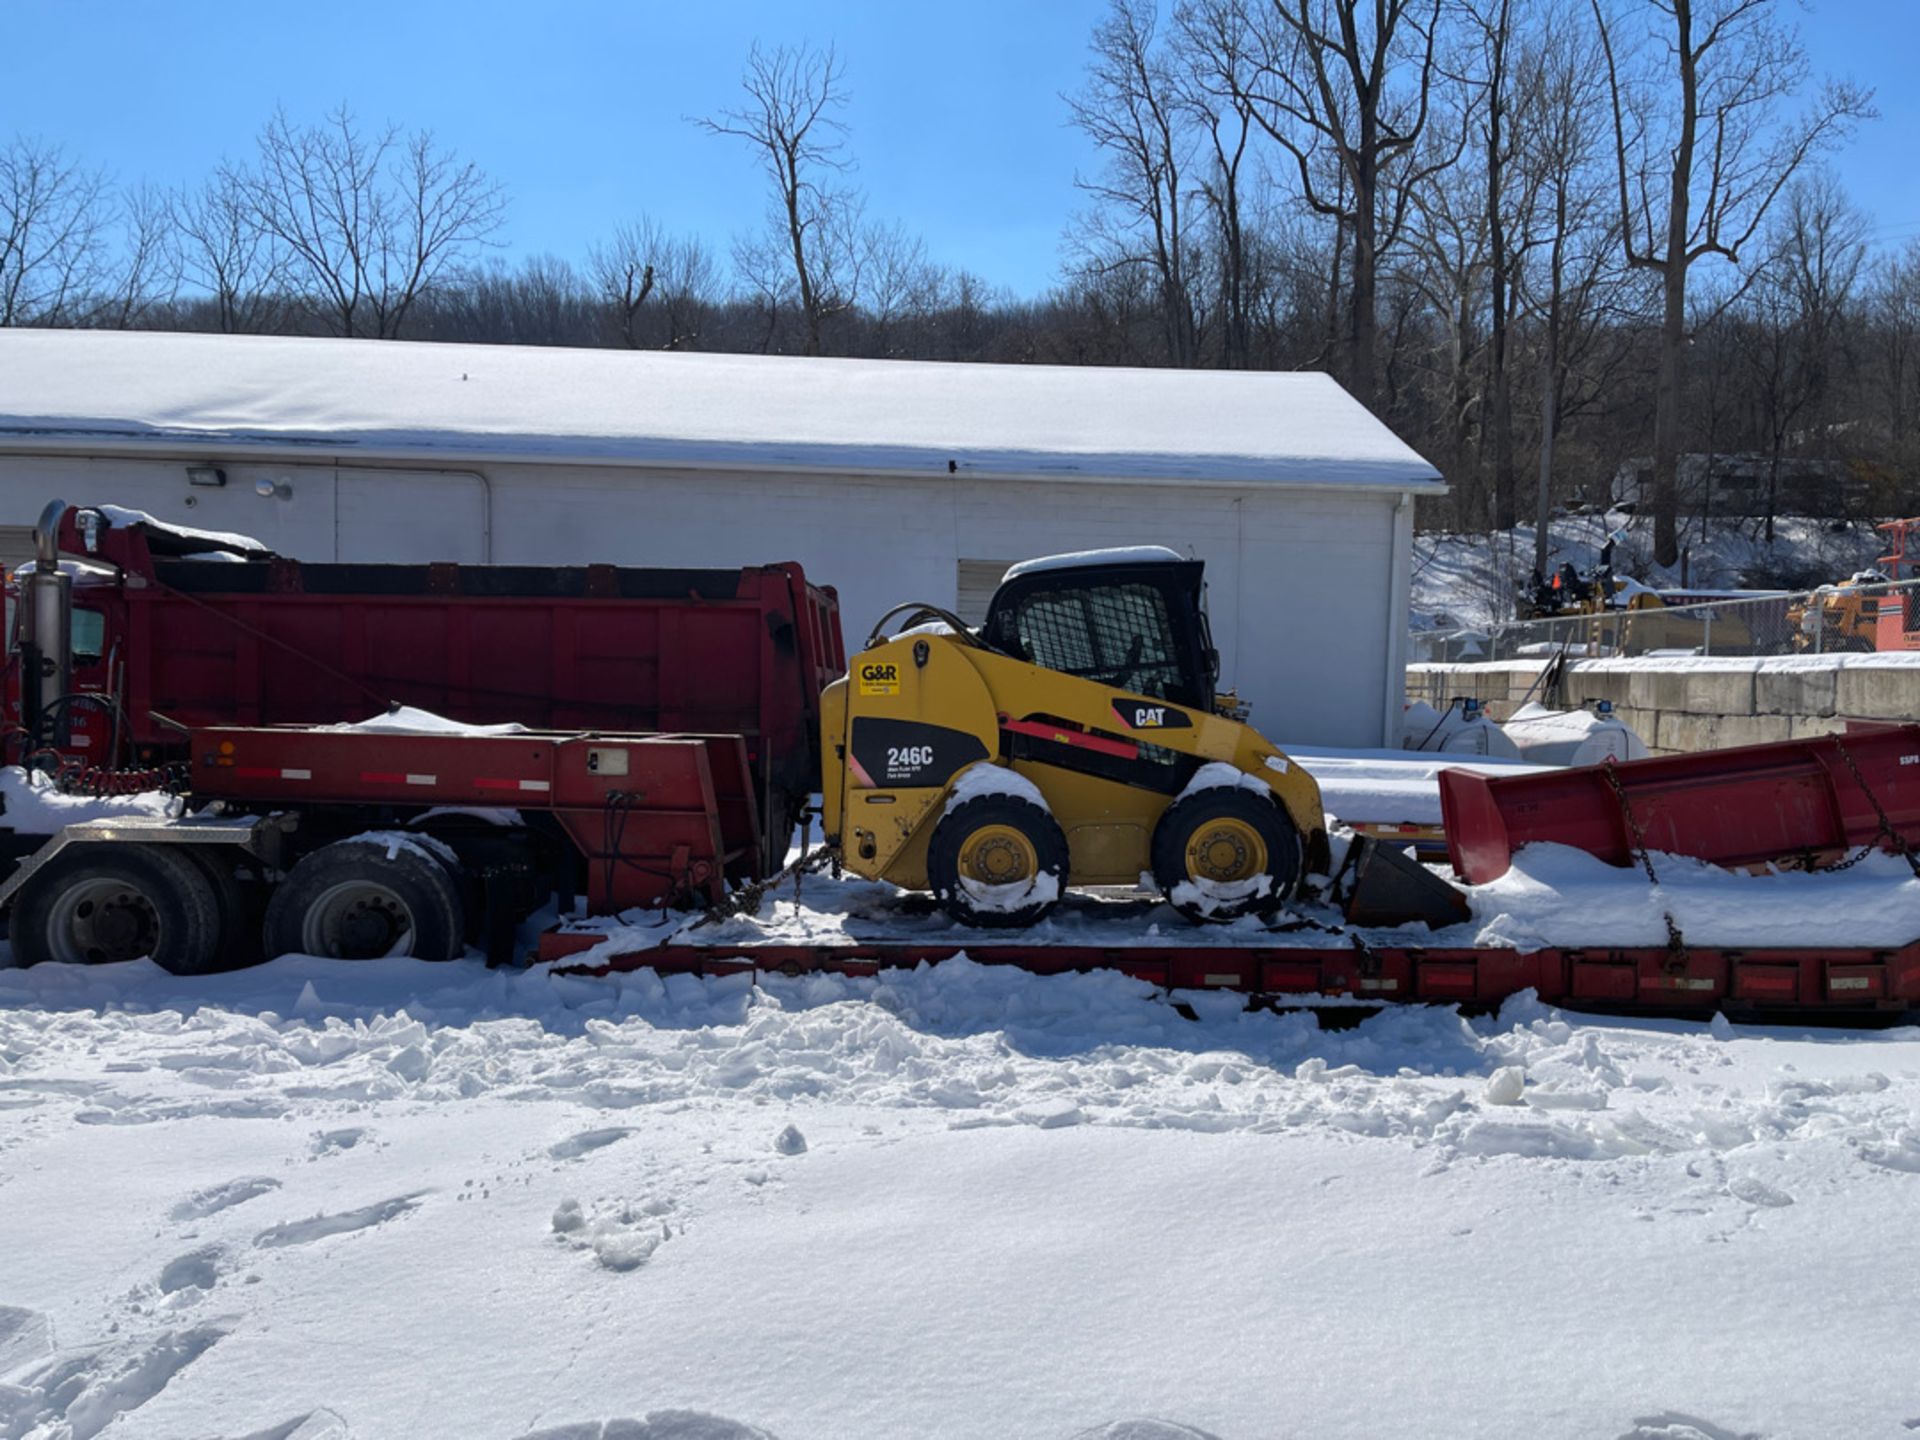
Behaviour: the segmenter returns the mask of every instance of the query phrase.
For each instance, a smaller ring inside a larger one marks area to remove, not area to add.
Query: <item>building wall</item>
[[[960,560],[1001,561],[1111,545],[1164,544],[1207,561],[1210,613],[1226,682],[1254,705],[1253,721],[1282,744],[1382,745],[1390,700],[1398,713],[1400,620],[1393,597],[1404,590],[1406,559],[1395,521],[1395,494],[1057,483],[811,478],[522,463],[489,465],[481,472],[299,464],[226,463],[223,489],[189,488],[183,466],[204,456],[72,459],[0,455],[0,524],[28,524],[48,498],[133,505],[170,522],[243,533],[301,559],[718,566],[798,559],[815,580],[838,588],[849,647],[857,647],[885,608],[908,599],[955,606]]]

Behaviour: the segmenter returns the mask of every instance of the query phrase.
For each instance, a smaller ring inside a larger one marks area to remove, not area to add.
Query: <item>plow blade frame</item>
[[[1837,735],[1500,778],[1447,769],[1438,777],[1444,826],[1453,869],[1470,884],[1486,883],[1508,872],[1514,852],[1527,843],[1548,842],[1576,847],[1618,867],[1635,863],[1636,845],[1628,811],[1648,850],[1689,856],[1731,868],[1775,862],[1828,861],[1856,846],[1884,840],[1881,813],[1901,838],[1920,836],[1920,725],[1862,727]]]

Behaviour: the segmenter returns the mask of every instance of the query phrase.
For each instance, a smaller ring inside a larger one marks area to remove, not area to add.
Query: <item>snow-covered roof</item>
[[[1154,544],[1100,549],[1045,556],[1016,563],[1005,571],[1003,579],[1010,580],[1024,575],[1055,570],[1142,563],[1153,564],[1182,562],[1186,557],[1167,547]]]
[[[935,363],[188,334],[0,329],[0,449],[110,451],[161,445],[210,453],[457,462],[522,459],[836,473],[878,472],[1439,490],[1439,473],[1325,374]]]

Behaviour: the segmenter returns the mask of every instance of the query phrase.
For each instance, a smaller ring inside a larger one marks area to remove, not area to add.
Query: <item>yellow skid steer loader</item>
[[[1021,927],[1043,918],[1067,886],[1152,884],[1187,918],[1199,924],[1273,913],[1310,870],[1326,870],[1329,849],[1318,786],[1310,776],[1236,714],[1237,701],[1216,691],[1218,667],[1203,603],[1203,565],[1159,546],[1030,561],[1009,571],[977,632],[938,607],[911,602],[885,614],[844,678],[826,689],[822,709],[824,816],[827,844],[847,870],[913,890],[931,890],[955,919],[978,926]]]

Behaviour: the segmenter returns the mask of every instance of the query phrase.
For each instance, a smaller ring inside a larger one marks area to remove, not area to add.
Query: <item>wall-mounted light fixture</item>
[[[187,467],[186,472],[189,484],[193,486],[215,488],[224,487],[226,483],[226,472],[218,466],[193,465]]]
[[[261,478],[255,482],[256,493],[263,498],[291,499],[293,492],[291,484],[284,481],[276,482],[269,478]]]

